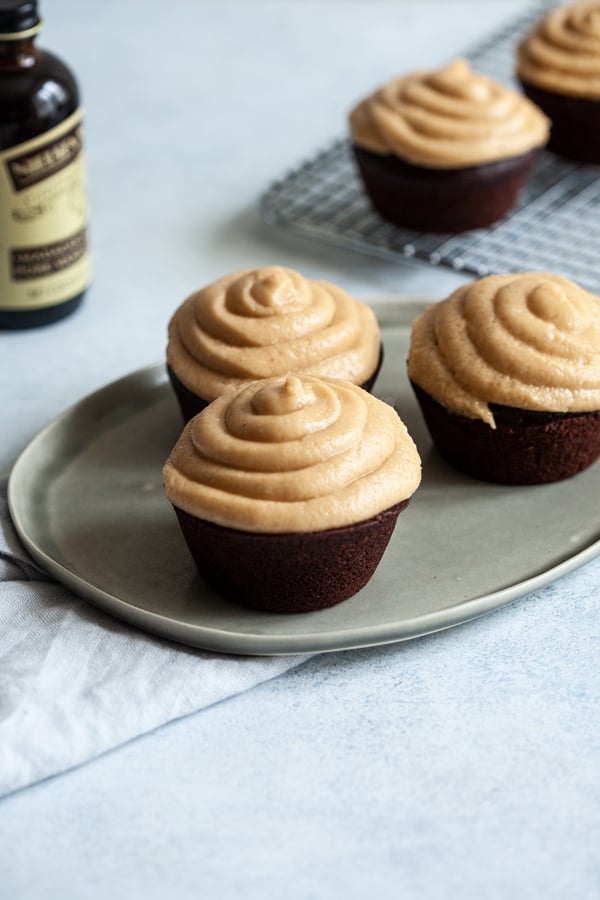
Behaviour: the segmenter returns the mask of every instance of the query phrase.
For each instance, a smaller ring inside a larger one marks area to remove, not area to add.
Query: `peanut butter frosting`
[[[596,0],[556,8],[546,15],[520,45],[518,52],[517,74],[523,82],[563,95],[593,99],[600,99],[600,2]]]
[[[320,531],[362,522],[409,498],[420,484],[421,468],[418,452],[402,421],[392,407],[347,381],[292,375],[254,383],[225,393],[188,423],[164,468],[166,498],[175,506],[200,519],[247,532],[280,533]]]
[[[494,428],[496,423],[488,404],[493,403],[521,409],[555,412],[586,412],[600,409],[600,299],[563,277],[540,272],[487,277],[462,286],[447,299],[431,306],[413,322],[408,368],[411,379],[447,409],[468,417],[481,419]]]
[[[397,79],[377,90],[353,109],[350,115],[350,126],[354,144],[377,154],[394,155],[410,163],[431,168],[462,168],[518,156],[546,144],[549,132],[548,120],[538,108],[525,97],[487,77],[473,71],[465,59],[458,59],[440,70],[413,73]]]
[[[381,346],[380,331],[373,311],[335,285],[324,281],[309,280],[293,270],[277,266],[270,266],[227,275],[192,295],[177,309],[170,322],[167,361],[171,368],[187,388],[205,400],[213,400],[230,387],[250,381],[296,372],[348,380],[360,385],[367,381],[377,369]]]

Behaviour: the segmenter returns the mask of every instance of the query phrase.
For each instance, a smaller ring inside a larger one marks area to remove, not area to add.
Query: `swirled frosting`
[[[586,412],[600,409],[600,298],[562,277],[539,272],[487,277],[462,286],[447,299],[428,308],[413,323],[408,369],[412,380],[446,408],[468,417],[481,419],[495,428],[494,418],[488,404],[493,403],[522,409],[555,412]]]
[[[393,155],[414,164],[431,168],[461,168],[518,156],[546,143],[549,131],[548,121],[536,106],[520,94],[472,70],[466,60],[459,59],[440,70],[414,73],[397,79],[382,87],[355,107],[350,114],[350,126],[354,144],[378,154]]]
[[[377,321],[371,309],[331,283],[307,279],[293,270],[276,265],[227,275],[192,295],[177,309],[170,322],[167,361],[180,380],[192,392],[206,400],[213,400],[229,387],[254,380],[295,372],[344,379],[361,385],[372,376],[378,364],[381,340]]]
[[[366,520],[410,497],[420,483],[420,461],[416,447],[394,409],[350,382],[293,375],[250,384],[221,396],[188,423],[164,468],[165,492],[171,504],[196,517],[239,530],[267,533],[307,532],[325,530]]]
[[[557,8],[549,12],[535,27],[519,46],[518,53],[517,74],[522,81],[562,95],[600,99],[600,2],[596,0]]]

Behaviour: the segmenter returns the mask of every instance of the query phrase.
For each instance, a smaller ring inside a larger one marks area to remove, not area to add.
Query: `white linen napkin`
[[[134,630],[104,614],[49,578],[28,556],[15,533],[8,513],[5,480],[0,483],[0,796],[82,763],[159,726],[248,689],[304,662],[309,656],[269,657],[235,657],[191,649]]]

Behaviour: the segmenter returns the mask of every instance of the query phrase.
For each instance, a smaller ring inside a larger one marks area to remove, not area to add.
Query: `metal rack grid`
[[[340,139],[272,184],[260,199],[262,220],[324,242],[393,260],[415,258],[479,276],[512,271],[552,271],[565,276],[594,291],[600,290],[600,168],[568,162],[544,151],[539,158],[513,212],[502,221],[488,228],[455,235],[424,233],[401,228],[386,222],[372,210],[361,187],[347,139]],[[506,83],[511,83],[515,44],[545,8],[543,4],[514,19],[466,54],[476,69]]]

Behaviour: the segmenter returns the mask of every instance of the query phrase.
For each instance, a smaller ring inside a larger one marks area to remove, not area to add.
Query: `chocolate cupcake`
[[[509,484],[532,484],[556,481],[573,476],[593,463],[600,454],[600,299],[562,277],[549,274],[529,273],[487,277],[462,286],[447,299],[428,308],[413,324],[408,364],[409,375],[432,439],[447,462],[463,472],[482,479]]]
[[[543,110],[552,122],[548,148],[563,157],[588,163],[600,163],[600,2],[594,0],[556,8],[540,20],[518,48],[517,74],[527,96]]]
[[[191,295],[176,311],[170,322],[167,355],[168,373],[186,422],[226,390],[257,380],[294,373],[345,379],[370,391],[374,383],[382,361],[381,336],[375,315],[371,309],[332,283],[307,279],[295,271],[277,266],[271,266],[228,275]]]
[[[538,152],[548,138],[548,121],[535,105],[516,92],[472,70],[466,60],[459,59],[438,71],[419,72],[396,79],[358,104],[349,115],[353,151],[364,186],[374,208],[386,219],[400,226],[431,232],[458,232],[488,226],[510,212]]]
[[[390,539],[399,512],[405,508],[420,482],[420,460],[414,444],[394,409],[350,382],[292,375],[254,383],[226,392],[187,424],[164,469],[165,492],[173,507],[192,556],[202,577],[227,598],[257,609],[278,612],[304,612],[332,606],[358,592],[372,576]]]

